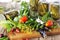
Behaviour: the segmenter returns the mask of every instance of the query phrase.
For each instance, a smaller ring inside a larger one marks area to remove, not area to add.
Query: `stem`
[[[16,26],[16,25],[12,19],[11,19],[9,15],[6,15],[7,19],[8,18],[12,25],[14,25],[15,28]]]

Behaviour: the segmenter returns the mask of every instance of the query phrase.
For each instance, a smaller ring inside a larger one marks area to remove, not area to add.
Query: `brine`
[[[49,3],[44,2],[40,2],[38,5],[38,11],[41,16],[45,15],[47,11],[48,13],[49,10]]]
[[[37,11],[38,7],[38,4],[39,0],[30,0],[30,9],[34,11]]]
[[[59,4],[60,3],[52,3],[50,4],[50,8],[51,16],[55,19],[59,19],[60,18],[59,7],[60,9]]]

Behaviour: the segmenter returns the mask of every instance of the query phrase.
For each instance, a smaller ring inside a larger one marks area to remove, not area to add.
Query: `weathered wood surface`
[[[56,35],[54,36],[48,36],[45,38],[40,37],[42,38],[34,38],[29,40],[60,40],[60,35]]]

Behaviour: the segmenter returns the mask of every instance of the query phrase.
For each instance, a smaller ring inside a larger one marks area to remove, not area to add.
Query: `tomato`
[[[19,22],[23,23],[27,21],[28,19],[28,17],[27,16],[23,16],[19,21]]]
[[[52,20],[48,20],[45,25],[46,27],[50,27],[53,26],[53,21]]]

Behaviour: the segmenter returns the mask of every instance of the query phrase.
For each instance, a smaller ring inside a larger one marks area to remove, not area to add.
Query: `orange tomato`
[[[22,16],[24,17],[20,18],[19,22],[23,23],[27,21],[28,19],[28,17],[26,16]]]
[[[46,27],[50,27],[53,26],[53,21],[52,20],[48,20],[45,25]]]

